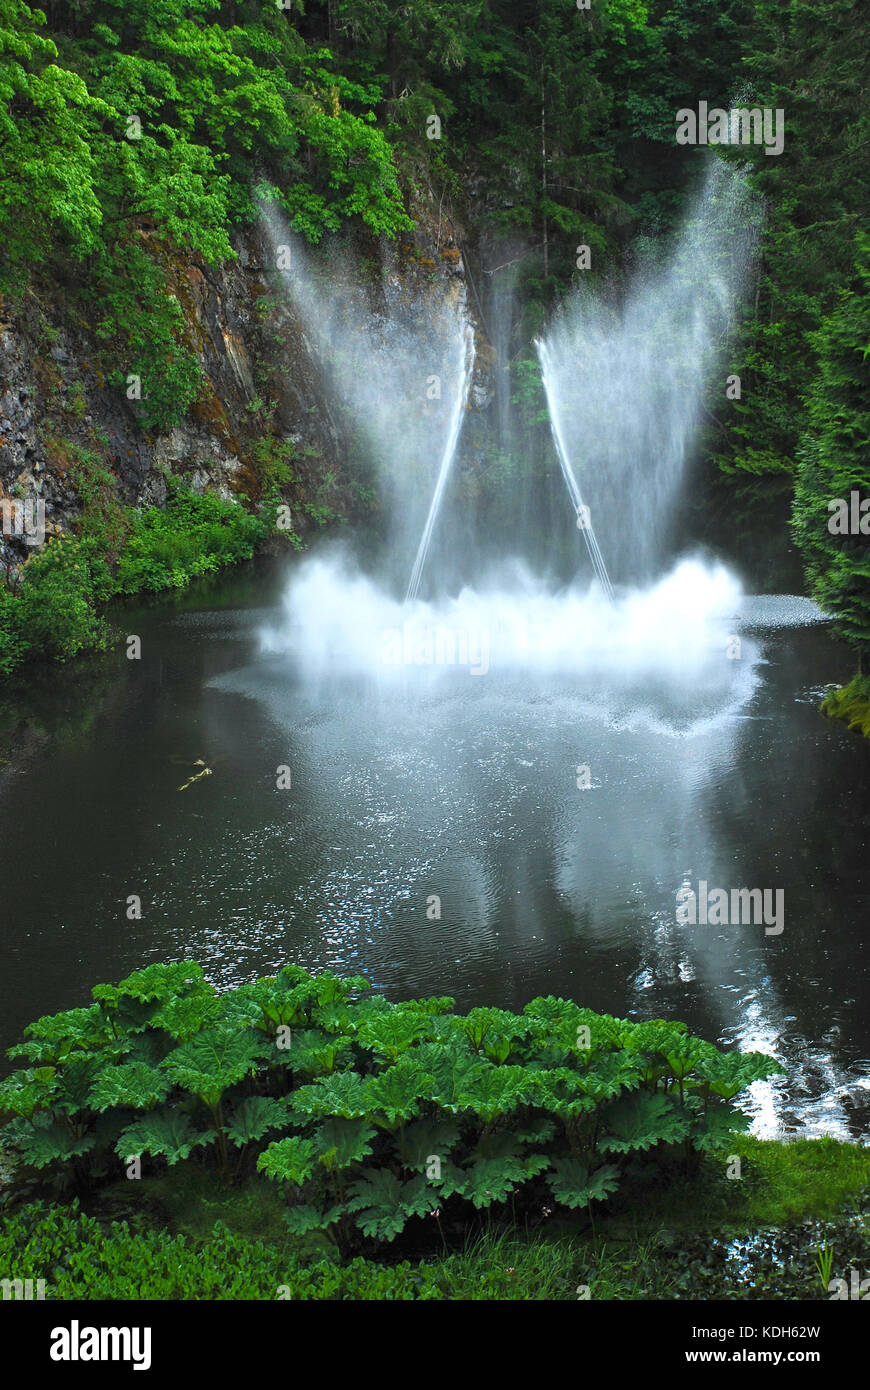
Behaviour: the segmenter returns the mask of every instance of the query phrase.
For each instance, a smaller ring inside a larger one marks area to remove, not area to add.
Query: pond
[[[39,677],[3,708],[5,766],[0,766],[3,913],[0,1041],[5,1048],[37,1016],[88,1002],[90,988],[154,961],[193,958],[219,988],[274,971],[287,961],[366,976],[392,999],[449,993],[460,1010],[487,1003],[519,1011],[535,995],[559,994],[617,1016],[678,1019],[721,1045],[771,1052],[787,1064],[789,1077],[754,1086],[748,1102],[756,1134],[864,1135],[870,1107],[870,861],[866,850],[870,747],[817,712],[821,688],[849,676],[849,657],[820,624],[802,624],[800,606],[756,605],[754,676],[733,702],[699,720],[629,717],[569,675],[544,679],[517,666],[476,679],[459,667],[427,681],[374,685],[352,671],[312,678],[286,650],[263,648],[260,633],[281,623],[286,564],[260,562],[120,619],[143,640],[141,661],[111,655],[86,667]],[[675,890],[703,880],[710,885],[754,885],[784,892],[784,929],[775,935],[756,922],[693,925],[675,918]],[[141,917],[127,917],[131,897],[141,901]]]

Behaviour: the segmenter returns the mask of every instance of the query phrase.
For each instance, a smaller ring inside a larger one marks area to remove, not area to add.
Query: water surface
[[[870,1106],[870,869],[867,852],[870,748],[817,713],[822,686],[848,677],[849,656],[819,625],[801,626],[805,610],[770,598],[742,614],[754,657],[750,682],[712,716],[691,719],[692,690],[673,721],[652,696],[646,714],[602,700],[577,677],[493,670],[479,680],[460,669],[383,688],[356,674],[312,680],[286,652],[261,652],[259,632],[282,622],[283,571],[249,567],[150,610],[130,610],[123,623],[144,638],[141,662],[116,658],[33,685],[5,713],[7,765],[0,768],[3,911],[0,1042],[8,1047],[38,1015],[88,1002],[90,987],[156,960],[194,958],[219,987],[271,972],[285,962],[366,975],[392,998],[448,993],[462,1010],[485,1002],[517,1010],[538,993],[570,996],[596,1009],[634,1018],[673,1017],[719,1043],[772,1052],[789,1065],[788,1080],[756,1086],[750,1102],[756,1131],[864,1135]],[[675,890],[703,878],[713,885],[783,888],[785,931],[769,937],[761,925],[683,926],[675,921]],[[201,758],[213,772],[181,793]],[[127,897],[141,897],[142,919],[127,920]],[[276,786],[279,766],[291,768],[291,788]],[[590,789],[577,787],[580,765],[590,768]]]

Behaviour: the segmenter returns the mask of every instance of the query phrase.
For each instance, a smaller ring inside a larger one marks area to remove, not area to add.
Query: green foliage
[[[845,687],[831,691],[822,703],[822,710],[828,717],[840,719],[846,723],[850,729],[858,731],[870,739],[870,676],[855,676]]]
[[[592,1201],[604,1201],[618,1186],[618,1169],[611,1165],[601,1165],[591,1177],[588,1165],[573,1157],[554,1160],[552,1164],[553,1175],[550,1180],[550,1187],[557,1201],[570,1208],[582,1208],[590,1205]]]
[[[271,1143],[266,1152],[260,1155],[258,1162],[258,1169],[266,1174],[296,1186],[302,1185],[314,1170],[317,1157],[317,1147],[312,1141],[297,1137],[291,1137]]]
[[[154,1158],[163,1157],[170,1166],[188,1158],[194,1148],[211,1143],[215,1137],[214,1130],[197,1130],[187,1114],[175,1107],[167,1106],[142,1118],[126,1128],[115,1145],[115,1151],[122,1162],[128,1162],[131,1157],[147,1154]]]
[[[80,537],[50,537],[45,546],[25,562],[20,583],[15,593],[0,591],[0,675],[7,674],[25,661],[40,658],[64,661],[84,650],[103,650],[111,633],[99,607],[114,595],[183,587],[193,579],[249,557],[270,532],[267,518],[246,511],[242,499],[233,504],[213,494],[195,495],[178,480],[170,480],[167,506],[143,510],[117,508],[117,524],[110,524],[110,515],[105,506],[86,507]],[[85,487],[93,487],[95,474],[92,469]]]
[[[202,376],[196,357],[185,337],[184,315],[177,299],[168,293],[166,278],[159,265],[138,246],[132,244],[120,253],[103,257],[95,286],[102,312],[94,327],[95,336],[110,349],[113,362],[117,364],[106,379],[124,399],[129,375],[137,375],[142,398],[131,405],[141,429],[165,432],[178,425],[199,393]]]
[[[570,1210],[606,1201],[620,1184],[623,1163],[657,1151],[661,1159],[692,1173],[696,1151],[713,1151],[731,1141],[741,1122],[729,1100],[752,1082],[781,1070],[773,1059],[755,1054],[722,1053],[675,1023],[632,1024],[553,997],[533,1000],[520,1017],[498,1009],[476,1009],[463,1018],[447,1011],[453,1000],[435,999],[392,1005],[382,999],[362,999],[369,982],[311,975],[296,966],[217,996],[195,964],[150,965],[115,986],[96,986],[94,1007],[39,1020],[15,1052],[29,1064],[0,1085],[0,1112],[10,1117],[0,1134],[8,1160],[25,1178],[34,1170],[60,1176],[73,1160],[80,1182],[98,1185],[118,1159],[173,1166],[194,1156],[230,1181],[229,1149],[236,1148],[234,1175],[263,1173],[287,1193],[286,1226],[296,1234],[325,1231],[347,1252],[362,1238],[391,1243],[410,1223],[448,1206],[458,1215],[511,1204],[512,1213],[532,1212],[549,1193]],[[589,1029],[590,1047],[576,1045],[579,1028]]]
[[[166,1097],[171,1089],[171,1082],[165,1074],[143,1062],[138,1061],[102,1068],[88,1097],[89,1106],[99,1112],[115,1108],[130,1108],[136,1110],[149,1110]]]
[[[45,1280],[48,1300],[302,1300],[355,1301],[468,1300],[576,1298],[577,1256],[569,1243],[538,1240],[529,1242],[485,1237],[469,1249],[430,1263],[413,1264],[406,1260],[386,1266],[358,1257],[341,1264],[323,1258],[307,1263],[272,1242],[235,1233],[221,1221],[202,1239],[156,1231],[132,1231],[125,1221],[105,1225],[82,1212],[76,1199],[67,1208],[35,1202],[8,1215],[0,1228],[0,1262],[11,1278]]]
[[[0,185],[0,227],[9,252],[5,283],[16,284],[28,262],[92,257],[101,270],[85,291],[95,298],[110,285],[109,321],[134,333],[139,352],[149,353],[148,321],[136,325],[123,282],[151,274],[134,232],[142,226],[212,262],[231,256],[229,228],[251,212],[250,173],[253,162],[267,173],[263,186],[282,201],[298,230],[313,242],[348,218],[358,218],[374,232],[392,235],[408,225],[391,150],[371,111],[380,98],[379,82],[354,83],[338,71],[328,48],[304,42],[289,14],[269,5],[234,15],[241,7],[177,0],[146,7],[94,0],[82,16],[78,6],[48,5],[50,37],[44,14],[18,0],[0,0],[0,137],[5,149]],[[186,393],[182,382],[164,389],[175,407]],[[150,318],[160,327],[162,310],[146,292]],[[152,339],[156,361],[167,344]]]
[[[870,435],[870,237],[857,237],[851,287],[842,289],[836,307],[813,338],[820,366],[809,397],[809,426],[800,451],[793,520],[795,535],[803,553],[813,596],[836,619],[839,632],[858,651],[862,677],[870,673],[870,524],[859,510],[857,532],[852,524],[852,494],[856,492],[858,505],[870,501],[870,464],[866,450]]]

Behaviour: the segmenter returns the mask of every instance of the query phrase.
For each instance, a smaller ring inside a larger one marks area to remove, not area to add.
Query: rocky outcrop
[[[255,231],[235,241],[236,260],[214,268],[178,255],[169,262],[156,242],[149,248],[163,259],[169,290],[181,306],[188,348],[194,352],[202,372],[202,389],[182,421],[163,435],[142,429],[133,404],[106,380],[115,367],[91,325],[80,320],[59,287],[32,285],[18,303],[0,306],[0,500],[43,503],[46,535],[72,531],[83,508],[82,459],[111,473],[119,501],[136,507],[163,504],[169,474],[183,474],[195,490],[215,489],[227,498],[241,494],[257,501],[269,479],[269,458],[276,454],[293,465],[277,472],[279,490],[292,509],[295,529],[304,535],[316,506],[353,518],[361,507],[350,471],[340,414],[333,408],[306,330],[277,291],[264,239]],[[351,234],[330,254],[353,276],[366,257],[384,268],[367,286],[373,312],[383,312],[387,300],[426,301],[437,314],[439,301],[467,295],[464,261],[453,229],[436,205],[425,202],[415,209],[418,233],[397,248],[357,243]],[[475,409],[485,411],[491,399],[492,351],[478,322],[478,359],[471,400]],[[16,571],[34,547],[7,527],[0,531],[0,565]]]

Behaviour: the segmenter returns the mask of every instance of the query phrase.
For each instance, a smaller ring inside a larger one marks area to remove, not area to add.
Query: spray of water
[[[601,579],[600,551],[612,576],[623,581],[650,581],[677,548],[675,516],[680,488],[701,417],[706,392],[712,389],[720,353],[742,304],[757,231],[757,211],[742,171],[733,165],[713,160],[700,194],[670,253],[656,264],[650,251],[643,257],[621,303],[581,288],[563,305],[539,349],[555,442],[573,506],[580,498],[577,473],[595,525],[584,532],[596,572]]]
[[[571,503],[579,517],[597,583],[554,592],[515,561],[450,598],[436,583],[429,601],[419,599],[422,576],[435,570],[432,542],[455,457],[473,368],[473,339],[462,300],[410,305],[397,278],[385,273],[387,312],[376,313],[331,282],[326,294],[299,260],[286,286],[337,396],[378,461],[396,528],[392,550],[412,573],[402,601],[398,584],[365,576],[353,558],[326,553],[309,557],[295,571],[286,595],[284,623],[263,634],[264,651],[289,658],[306,681],[362,680],[379,692],[406,692],[409,679],[424,689],[460,669],[472,676],[568,681],[603,710],[644,712],[649,721],[684,728],[734,710],[754,688],[757,649],[745,638],[741,660],[732,659],[735,618],[743,603],[738,583],[723,568],[695,559],[669,562],[664,542],[712,368],[732,322],[749,264],[752,239],[745,188],[738,172],[716,164],[673,252],[655,268],[639,272],[620,308],[578,293],[561,311],[538,348],[556,448]],[[440,400],[430,411],[422,398],[430,369],[438,374]],[[609,576],[622,572],[616,596]],[[273,240],[287,231],[272,225]]]
[[[553,383],[554,373],[549,350],[539,339],[534,341],[541,365],[543,382],[549,405],[551,427],[561,468],[596,576],[606,597],[612,601],[613,591],[606,565],[591,522],[591,512],[584,502],[567,453],[561,416],[558,406],[558,397]]]
[[[464,364],[461,372],[448,434],[431,503],[413,566],[405,601],[414,601],[418,595],[421,579],[446,483],[456,450],[473,373],[474,361],[474,336],[469,324],[464,333],[462,347]]]
[[[279,278],[290,317],[290,335],[301,336],[326,385],[329,411],[355,470],[371,466],[379,484],[387,530],[378,573],[385,584],[405,590],[411,572],[410,593],[416,594],[428,556],[430,571],[434,568],[431,541],[458,444],[473,371],[474,347],[461,281],[455,278],[417,296],[410,295],[388,260],[375,284],[349,257],[336,257],[329,269],[310,259],[273,204],[261,207],[261,227],[274,265],[290,262]]]

